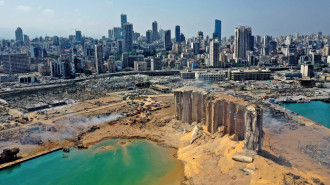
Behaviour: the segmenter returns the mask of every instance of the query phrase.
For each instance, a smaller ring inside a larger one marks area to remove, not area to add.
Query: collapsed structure
[[[241,99],[223,94],[210,94],[203,90],[193,87],[184,87],[179,89],[174,90],[176,113],[177,119],[186,122],[191,123],[193,122],[202,123],[206,126],[208,131],[213,134],[220,130],[222,130],[223,135],[228,134],[237,136],[238,140],[246,140],[245,147],[251,150],[260,151],[262,147],[263,134],[262,125],[262,117],[263,111],[258,105],[250,103]]]

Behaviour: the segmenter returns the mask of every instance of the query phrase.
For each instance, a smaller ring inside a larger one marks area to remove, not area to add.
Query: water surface
[[[60,151],[51,153],[4,170],[0,171],[0,184],[3,185],[93,185],[135,185],[160,184],[180,184],[184,176],[183,169],[183,165],[180,161],[173,157],[173,149],[163,148],[151,142],[140,140],[131,141],[125,140],[109,140],[100,143],[85,150],[80,150],[74,149],[63,157],[64,152]]]
[[[330,128],[330,103],[326,103],[321,101],[311,101],[311,103],[283,103],[282,106],[307,118],[325,126],[328,128]]]

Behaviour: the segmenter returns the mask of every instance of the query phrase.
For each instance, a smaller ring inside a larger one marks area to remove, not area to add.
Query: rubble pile
[[[160,77],[151,77],[144,75],[128,75],[130,76],[110,77],[88,80],[80,82],[76,82],[71,84],[50,88],[46,88],[40,89],[36,88],[26,91],[19,91],[14,93],[4,94],[0,96],[0,98],[7,102],[9,108],[16,108],[24,112],[29,112],[46,109],[47,108],[69,104],[78,101],[82,102],[88,100],[96,99],[107,96],[107,92],[108,93],[120,90],[132,90],[136,89],[140,90],[145,88],[149,88],[151,84],[150,79],[153,78],[157,80],[162,78]],[[7,118],[1,119],[3,115],[0,115],[0,121],[5,122]],[[168,84],[169,83],[174,80],[169,80]],[[153,94],[148,91],[147,94]],[[142,95],[145,92],[141,92]]]
[[[12,119],[13,118],[9,115],[8,110],[8,108],[0,106],[0,131],[1,129],[1,124],[5,123],[9,123]]]
[[[307,145],[300,147],[300,151],[307,155],[316,160],[321,164],[325,166],[330,167],[330,151],[329,147],[326,146],[320,147],[316,145],[308,144]]]
[[[149,79],[151,77],[144,75],[129,75],[131,76],[113,77],[109,77],[91,81],[87,82],[86,88],[95,89],[114,90],[127,89],[131,88],[135,90],[136,86],[147,85],[149,82],[150,84]]]
[[[19,148],[13,148],[9,149],[3,149],[3,151],[0,155],[0,164],[13,161],[17,159],[18,158],[17,155],[19,152],[20,151]]]

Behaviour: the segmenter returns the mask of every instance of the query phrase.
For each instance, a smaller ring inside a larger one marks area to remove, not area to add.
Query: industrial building
[[[230,71],[230,79],[235,81],[252,80],[270,80],[271,78],[271,71],[267,69],[268,70],[242,70]]]

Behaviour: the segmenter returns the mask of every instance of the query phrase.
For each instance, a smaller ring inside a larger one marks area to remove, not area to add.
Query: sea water
[[[173,156],[174,152],[172,149],[160,147],[154,143],[142,140],[117,140],[115,139],[102,142],[96,145],[92,146],[85,150],[71,149],[70,153],[64,153],[61,151],[54,152],[0,171],[0,184],[3,185],[92,185],[136,185],[159,184],[180,184],[184,177],[183,164]]]
[[[323,125],[328,128],[330,128],[330,103],[326,103],[321,101],[312,101],[309,103],[283,103],[282,106],[296,113],[298,113],[303,116],[311,120]]]

